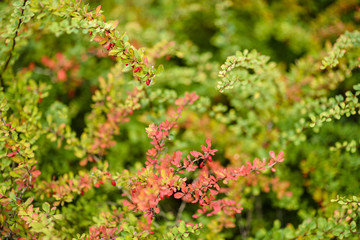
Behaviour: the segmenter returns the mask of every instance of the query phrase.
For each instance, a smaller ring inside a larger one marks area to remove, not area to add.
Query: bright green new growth
[[[325,69],[328,67],[332,68],[336,67],[339,63],[339,60],[345,55],[347,51],[350,51],[360,46],[360,32],[358,31],[355,31],[351,32],[346,32],[338,38],[332,49],[329,53],[328,56],[323,59],[321,69]]]
[[[219,82],[217,87],[220,92],[222,92],[227,89],[232,89],[235,85],[239,85],[244,88],[259,84],[260,81],[264,81],[267,71],[271,71],[275,64],[268,63],[270,57],[259,54],[256,50],[249,52],[247,49],[242,52],[236,52],[236,55],[228,57],[225,63],[221,67],[222,71],[219,72],[219,77],[222,79]]]

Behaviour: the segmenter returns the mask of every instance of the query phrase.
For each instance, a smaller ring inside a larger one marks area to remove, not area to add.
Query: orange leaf
[[[116,21],[107,22],[111,25],[112,28],[116,28],[118,26],[119,22],[117,19]]]
[[[33,177],[36,177],[40,175],[42,173],[38,170],[36,170],[32,172]]]
[[[174,197],[177,199],[179,199],[184,196],[184,193],[180,192],[178,192],[174,194]]]
[[[94,41],[99,42],[105,40],[105,39],[99,36],[95,36],[93,39]]]
[[[96,12],[97,17],[100,13],[101,7],[101,6],[100,4],[98,7],[97,5]]]

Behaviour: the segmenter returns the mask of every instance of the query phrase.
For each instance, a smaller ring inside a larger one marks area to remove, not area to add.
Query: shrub
[[[67,0],[61,1],[35,0],[0,1],[0,89],[0,171],[0,232],[3,239],[299,239],[357,239],[359,234],[359,153],[358,124],[360,85],[358,81],[360,34],[356,29],[360,16],[357,1],[321,1],[302,3],[295,1],[139,1],[95,1]]]

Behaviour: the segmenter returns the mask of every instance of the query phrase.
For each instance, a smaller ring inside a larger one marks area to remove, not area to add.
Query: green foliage
[[[354,48],[356,48],[360,46],[360,32],[356,31],[352,32],[346,32],[339,38],[337,40],[329,54],[329,56],[325,57],[322,63],[321,69],[324,69],[329,66],[332,68],[337,66],[339,63],[339,59],[341,59],[347,51],[351,51]]]
[[[266,65],[270,57],[264,56],[260,56],[256,51],[248,52],[248,49],[243,52],[237,52],[236,56],[228,57],[225,63],[221,67],[222,71],[219,72],[219,76],[222,80],[217,87],[221,93],[226,89],[232,89],[233,85],[239,82],[244,88],[248,88],[252,86],[247,86],[247,84],[251,84],[258,85],[261,78],[262,79],[268,75],[267,71],[272,72],[270,71],[274,69],[268,70],[273,65],[267,66]],[[235,68],[240,68],[240,70],[235,73],[231,70]]]
[[[124,0],[92,1],[80,0],[6,0],[0,2],[0,233],[2,239],[279,239],[359,239],[359,149],[360,41],[358,0],[293,1],[237,0],[216,1]],[[285,161],[273,168],[282,158],[269,150],[284,151]],[[258,159],[267,158],[270,151],[270,162],[263,162]]]

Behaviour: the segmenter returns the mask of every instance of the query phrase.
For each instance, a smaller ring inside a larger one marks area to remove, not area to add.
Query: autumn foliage
[[[359,187],[359,102],[360,34],[359,30],[360,10],[357,1],[264,1],[144,1],[35,0],[0,1],[0,235],[2,239],[332,239],[357,239],[360,212]]]

